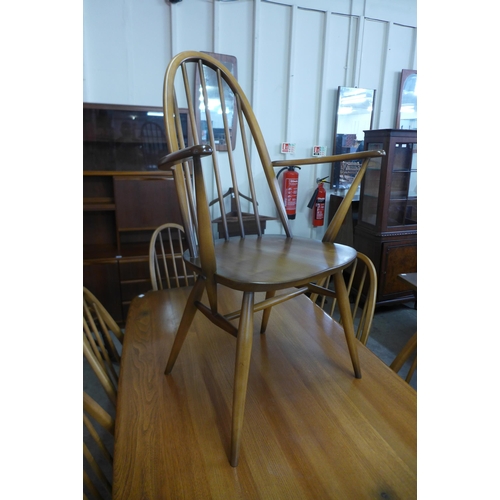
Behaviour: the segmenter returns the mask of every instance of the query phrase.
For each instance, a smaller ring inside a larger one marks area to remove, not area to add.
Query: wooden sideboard
[[[134,297],[151,289],[148,258],[149,241],[153,232],[158,226],[167,222],[182,224],[175,187],[172,176],[162,172],[111,172],[84,172],[83,235],[83,284],[99,298],[117,322],[125,322],[128,306]],[[98,196],[105,189],[107,196]]]

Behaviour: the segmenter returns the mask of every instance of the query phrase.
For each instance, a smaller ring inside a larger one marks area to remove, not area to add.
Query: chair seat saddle
[[[257,292],[301,286],[341,270],[350,265],[356,257],[356,251],[352,248],[344,245],[318,241],[300,237],[288,238],[284,235],[250,235],[242,239],[238,237],[234,237],[227,240],[217,240],[214,245],[217,265],[217,273],[215,278],[218,283],[240,291],[252,290]],[[191,258],[188,250],[184,255],[187,260],[187,264],[196,272],[201,273],[201,264],[199,258]]]

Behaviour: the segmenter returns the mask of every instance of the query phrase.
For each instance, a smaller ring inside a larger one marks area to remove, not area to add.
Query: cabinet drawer
[[[152,177],[148,178],[127,178],[114,177],[114,195],[116,207],[116,221],[118,231],[128,231],[144,229],[154,230],[159,226],[168,222],[182,223],[177,195],[173,178]]]
[[[123,260],[119,260],[120,272],[120,282],[122,301],[124,303],[128,303],[135,297],[138,295],[143,294],[152,289],[149,271],[149,263],[147,257],[131,261]]]
[[[382,259],[379,296],[381,300],[390,299],[402,295],[412,296],[413,292],[411,288],[398,278],[398,274],[405,273],[417,272],[417,246],[416,242],[410,242],[406,243],[398,242],[391,242],[382,245]]]

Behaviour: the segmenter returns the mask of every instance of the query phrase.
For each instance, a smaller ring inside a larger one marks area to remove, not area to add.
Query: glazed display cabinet
[[[400,273],[417,272],[417,131],[399,129],[365,130],[365,150],[384,149],[387,156],[371,160],[361,186],[358,219],[354,232],[354,245],[357,250],[369,256],[376,267],[378,276],[377,305],[398,303],[413,300],[413,292],[397,277]]]

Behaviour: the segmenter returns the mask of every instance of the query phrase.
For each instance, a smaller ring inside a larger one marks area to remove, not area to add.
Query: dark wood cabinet
[[[417,130],[385,129],[365,131],[365,150],[384,149],[387,155],[371,161],[361,185],[358,220],[354,230],[354,247],[369,256],[377,269],[378,277],[377,305],[388,304],[413,300],[413,291],[397,278],[399,273],[417,272]]]
[[[156,166],[159,158],[167,152],[161,107],[121,106],[85,103],[83,107],[83,166],[83,284],[93,292],[118,322],[124,325],[129,304],[134,297],[151,289],[148,256],[149,241],[154,230],[162,224],[169,222],[181,223],[176,190],[171,172],[158,170]]]

